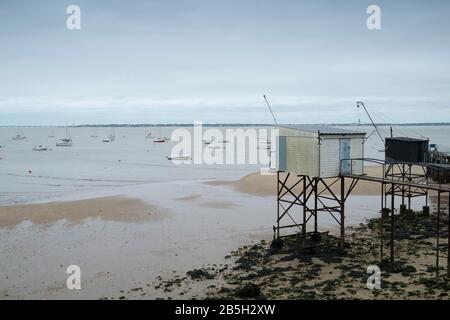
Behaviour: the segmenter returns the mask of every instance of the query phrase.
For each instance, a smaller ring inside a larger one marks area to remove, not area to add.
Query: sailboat
[[[153,136],[150,130],[145,137],[145,138],[150,139],[148,138],[153,138]]]
[[[267,130],[267,133],[266,138],[259,138],[257,139],[262,140],[260,144],[259,142],[257,149],[262,149],[271,150],[271,142],[269,138],[269,133]],[[265,121],[264,122],[266,128],[267,126],[267,110],[268,109],[264,108],[264,117]]]
[[[258,145],[257,149],[262,149],[271,150],[271,144],[270,140],[266,138],[267,139],[261,139],[264,141],[259,145]]]
[[[60,138],[60,142],[58,142],[57,141],[56,146],[61,147],[71,147],[72,145],[72,141],[69,130],[70,129],[66,128],[66,137],[61,139]]]
[[[115,140],[115,133],[113,128],[112,127],[110,135],[106,138],[101,141],[105,142],[114,142]]]
[[[192,160],[192,157],[189,155],[181,155],[181,156],[165,157],[169,160]]]
[[[262,140],[258,145],[257,149],[264,149],[271,150],[271,142],[269,138],[269,131],[267,131],[267,135],[266,138],[259,138],[257,139]]]
[[[158,143],[162,143],[166,142],[166,139],[158,137],[159,138],[155,138],[153,141],[153,142]]]
[[[47,151],[51,150],[47,147],[43,145],[39,145],[35,147],[34,146],[32,150],[35,151]]]
[[[271,142],[269,138],[269,132],[267,132],[266,141],[266,146],[268,151],[269,157],[269,164],[268,168],[261,168],[261,174],[266,175],[271,175],[276,174],[277,170],[276,168],[272,168],[272,154],[273,152],[271,148]],[[265,100],[268,110],[269,110],[274,122],[275,126],[279,126],[277,120],[267,99],[266,95],[263,95],[263,99]],[[267,114],[265,110],[265,120],[267,124]]]
[[[18,128],[18,132],[14,137],[13,135],[12,140],[25,140],[26,138],[26,137],[23,133],[22,129],[19,126]]]
[[[153,142],[158,143],[164,143],[168,140],[167,139],[166,137],[163,138],[161,134],[161,127],[159,127],[159,137],[155,138],[153,141]]]
[[[50,138],[54,138],[55,136],[54,130],[52,126],[51,129],[51,130],[48,136]]]

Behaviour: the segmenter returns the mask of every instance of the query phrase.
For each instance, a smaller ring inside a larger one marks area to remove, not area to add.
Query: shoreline
[[[245,194],[260,196],[275,196],[277,192],[276,189],[277,187],[276,174],[266,175],[261,175],[260,172],[254,172],[242,177],[238,180],[230,181],[216,180],[207,182],[208,185],[215,186],[226,186]],[[377,183],[360,180],[352,192],[352,195],[370,196],[380,194],[380,189]],[[365,167],[365,173],[377,176],[381,175],[381,167],[375,166]],[[330,187],[336,193],[338,185]],[[301,187],[299,186],[294,189],[298,192],[301,192]]]
[[[66,220],[69,225],[79,224],[88,219],[100,218],[106,221],[132,222],[137,223],[148,221],[157,221],[166,218],[168,213],[161,209],[146,203],[139,199],[123,196],[110,196],[106,197],[98,197],[80,200],[68,201],[54,201],[43,203],[25,204],[21,204],[5,206],[0,206],[0,228],[5,227],[12,228],[28,220],[35,225],[49,225],[61,220]]]
[[[69,194],[54,201],[0,207],[0,220],[4,226],[0,235],[0,269],[4,270],[0,278],[0,299],[98,299],[104,297],[120,297],[125,288],[145,288],[146,292],[130,291],[139,294],[140,299],[168,298],[167,292],[153,288],[153,283],[160,277],[168,277],[176,273],[183,274],[199,264],[206,264],[218,261],[230,250],[254,239],[265,238],[267,226],[272,219],[269,209],[257,216],[248,207],[255,207],[254,200],[226,188],[212,191],[203,181],[188,184],[183,181],[177,183],[149,184],[110,190],[120,196],[112,196],[106,192],[95,192],[96,199],[88,199],[89,193]],[[82,291],[65,289],[66,267],[73,264],[79,265],[82,271]],[[259,199],[258,206],[265,210],[272,199]],[[19,214],[11,222],[12,212]],[[37,214],[30,218],[25,212]],[[146,216],[150,212],[156,216]],[[161,194],[168,195],[161,199]],[[203,291],[199,288],[198,295]]]
[[[267,252],[272,235],[271,226],[274,220],[275,197],[258,194],[251,194],[237,190],[235,186],[249,180],[247,176],[238,180],[211,186],[211,181],[192,184],[187,189],[185,183],[146,186],[133,191],[129,188],[126,196],[113,196],[101,195],[96,198],[55,202],[7,206],[0,206],[0,226],[6,222],[2,218],[6,212],[19,212],[18,217],[6,227],[0,239],[4,244],[1,252],[10,258],[4,259],[2,267],[10,278],[6,281],[0,278],[0,298],[14,297],[23,298],[43,297],[54,298],[121,299],[191,299],[225,297],[232,298],[239,285],[253,277],[252,272],[235,277],[240,258],[248,256],[269,263]],[[350,228],[358,228],[358,223],[376,215],[378,200],[372,195],[355,195],[349,198],[347,221]],[[56,284],[61,275],[66,276],[62,267],[75,262],[72,257],[85,268],[90,268],[85,273],[87,290],[76,293],[68,292]],[[27,270],[33,265],[41,266],[40,276],[44,281],[36,284],[35,276]],[[174,194],[159,202],[158,193],[151,190]],[[332,222],[321,221],[321,227],[334,231]],[[288,260],[280,265],[274,265],[275,270],[282,270],[290,265]],[[262,293],[268,298],[277,297],[269,293],[262,285]],[[20,249],[21,254],[30,257],[26,259],[13,253]],[[27,212],[32,214],[32,218],[26,220]]]
[[[441,215],[440,277],[436,279],[435,234],[436,213],[426,216],[419,212],[411,212],[405,215],[395,215],[398,236],[395,242],[396,251],[394,264],[389,261],[388,242],[389,225],[385,222],[385,251],[384,258],[381,262],[378,233],[381,229],[380,218],[371,219],[363,224],[347,227],[346,250],[339,248],[339,239],[333,236],[323,236],[320,242],[315,242],[309,239],[305,247],[293,236],[276,243],[262,240],[258,243],[241,247],[226,256],[230,263],[223,266],[209,266],[192,270],[182,277],[161,280],[160,285],[170,292],[188,290],[196,283],[208,288],[200,298],[207,299],[271,299],[306,300],[319,299],[323,300],[350,299],[389,299],[393,300],[406,299],[418,300],[427,299],[449,299],[450,283],[446,278],[446,240],[448,214]],[[379,266],[381,273],[381,289],[367,289],[367,280],[372,273],[367,271],[368,266]]]
[[[226,186],[245,194],[260,196],[275,196],[277,193],[277,187],[276,174],[266,175],[261,175],[260,172],[254,172],[242,177],[238,180],[229,181],[217,180],[207,182],[208,185],[215,186]],[[360,180],[352,191],[352,195],[369,196],[375,196],[381,194],[379,183],[375,183],[370,181]],[[382,166],[367,166],[363,169],[367,175],[378,177],[382,176]],[[331,186],[331,190],[336,193],[340,190],[338,184]],[[301,192],[302,186],[298,186],[293,189],[297,192]],[[348,182],[346,185],[346,190],[348,190]],[[329,193],[326,189],[323,193]],[[333,178],[328,179],[333,181]]]

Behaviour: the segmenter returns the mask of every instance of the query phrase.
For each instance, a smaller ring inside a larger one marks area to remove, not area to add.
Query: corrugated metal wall
[[[363,145],[364,139],[362,138],[352,138],[350,141],[351,144],[350,155],[352,159],[363,158],[364,156],[364,143]],[[363,161],[354,161],[356,160],[352,161],[352,174],[361,175],[363,174]]]
[[[277,150],[276,148],[277,154],[277,169],[281,171],[287,171],[286,162],[286,136],[278,136],[277,139]]]
[[[341,163],[340,158],[340,139],[345,138],[349,139],[350,143],[350,159],[364,158],[363,145],[363,138],[345,136],[347,137],[328,137],[324,136],[321,140],[320,153],[320,177],[334,177],[339,176]],[[352,166],[351,169],[353,174],[363,174],[363,161],[355,161],[357,160],[351,162]]]
[[[364,158],[363,143],[363,137],[346,135],[321,135],[320,144],[317,133],[309,132],[286,128],[279,128],[279,147],[277,148],[278,156],[277,169],[284,171],[312,177],[321,177],[323,178],[339,176],[341,163],[340,158],[340,139],[348,139],[350,144],[350,158]],[[363,161],[352,161],[352,174],[363,174]]]
[[[318,138],[300,137],[286,136],[288,137],[280,137],[283,141],[285,138],[285,143],[281,143],[282,147],[278,148],[277,165],[277,169],[285,171],[313,177],[317,177],[319,173],[319,149]]]
[[[339,175],[340,164],[339,151],[340,153],[339,146],[339,139],[331,138],[322,138],[320,148],[320,177],[335,177]]]

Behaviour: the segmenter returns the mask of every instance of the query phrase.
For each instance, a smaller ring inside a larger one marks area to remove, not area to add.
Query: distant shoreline
[[[66,126],[62,125],[58,125],[52,126],[55,127],[101,127],[192,127],[195,125],[188,123],[163,123],[159,124],[86,124],[70,125]],[[203,123],[202,126],[205,127],[256,127],[254,126],[263,127],[273,127],[273,124],[247,123]],[[432,123],[404,123],[398,124],[380,123],[376,123],[377,126],[446,126],[450,126],[450,122],[434,122]],[[358,123],[319,123],[313,125],[341,126],[358,126]],[[20,127],[53,127],[50,125],[24,125]],[[16,127],[19,125],[0,125],[0,128],[5,128]],[[360,126],[372,126],[372,123],[361,123]],[[289,125],[300,125],[298,124],[286,124]]]

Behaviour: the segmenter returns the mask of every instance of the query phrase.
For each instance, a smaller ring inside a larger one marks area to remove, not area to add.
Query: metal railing
[[[375,180],[388,183],[391,182],[399,183],[399,181],[392,178],[396,175],[390,170],[395,170],[395,167],[404,166],[413,167],[413,166],[422,168],[424,172],[420,176],[438,176],[438,183],[430,184],[427,178],[426,183],[407,183],[415,186],[428,187],[438,190],[450,190],[450,186],[448,186],[446,182],[450,183],[450,165],[445,165],[433,163],[424,163],[400,162],[402,161],[394,162],[387,162],[384,160],[372,158],[349,158],[349,159],[340,159],[340,176],[348,176],[364,178],[367,180]],[[363,171],[366,166],[366,163],[377,165],[379,165],[383,173],[378,177],[368,175]],[[355,167],[354,162],[361,162],[362,172],[359,174],[355,174],[353,168]],[[350,171],[346,170],[348,167],[348,162],[350,162]],[[419,177],[418,174],[411,174],[415,177]]]

